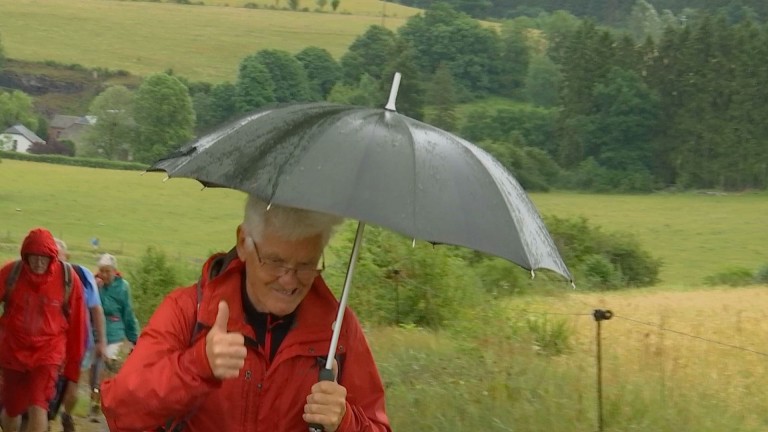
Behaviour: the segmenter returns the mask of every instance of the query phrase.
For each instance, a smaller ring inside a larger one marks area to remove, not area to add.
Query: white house
[[[0,147],[2,150],[28,153],[33,143],[45,144],[45,141],[26,127],[20,124],[7,128],[0,136]]]

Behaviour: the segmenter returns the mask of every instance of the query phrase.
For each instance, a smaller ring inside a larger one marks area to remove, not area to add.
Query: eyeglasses
[[[275,279],[278,279],[284,276],[290,272],[293,272],[298,280],[303,283],[311,283],[325,268],[324,253],[321,262],[321,268],[317,268],[316,266],[307,265],[295,267],[286,266],[283,262],[278,260],[262,259],[259,252],[258,247],[254,241],[253,243],[260,266]]]

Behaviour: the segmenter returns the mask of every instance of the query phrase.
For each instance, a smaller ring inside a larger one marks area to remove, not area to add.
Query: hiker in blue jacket
[[[88,269],[81,265],[73,264],[74,269],[84,288],[84,298],[89,315],[86,342],[86,351],[81,364],[81,369],[89,369],[91,362],[95,359],[103,359],[106,354],[106,339],[105,318],[95,277]],[[51,417],[55,416],[60,404],[64,404],[64,410],[61,414],[63,432],[75,432],[74,423],[72,417],[72,412],[77,402],[78,396],[77,388],[78,383],[67,380],[63,387],[63,394],[59,394],[54,402],[50,413]],[[66,243],[62,240],[56,238],[55,241],[58,248],[59,259],[64,262],[69,262],[70,256]],[[92,382],[92,389],[96,383]]]

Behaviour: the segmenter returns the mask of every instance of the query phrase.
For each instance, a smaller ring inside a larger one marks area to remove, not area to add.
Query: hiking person
[[[130,287],[128,283],[117,270],[117,259],[113,255],[105,253],[101,255],[98,261],[98,277],[101,281],[99,291],[106,322],[106,347],[104,359],[96,359],[91,367],[92,390],[91,397],[92,402],[90,413],[93,421],[97,421],[96,417],[100,410],[100,386],[103,379],[113,374],[119,368],[118,362],[126,340],[128,344],[128,351],[132,350],[137,340],[139,331],[138,322],[133,310],[130,294]]]
[[[163,424],[169,431],[180,425],[190,432],[306,431],[309,424],[321,425],[327,431],[390,431],[385,409],[384,389],[368,344],[358,320],[350,310],[346,310],[334,367],[335,381],[317,381],[327,355],[338,303],[320,275],[318,265],[334,228],[342,220],[336,216],[267,204],[251,196],[247,201],[243,221],[236,229],[236,245],[229,253],[213,255],[205,264],[198,284],[176,290],[167,296],[150,319],[134,350],[117,375],[103,384],[103,409],[111,432],[154,430]]]
[[[59,260],[57,246],[50,232],[40,227],[29,232],[22,244],[20,252],[21,259],[7,264],[0,269],[0,298],[3,302],[4,310],[0,322],[0,369],[3,375],[2,398],[4,406],[0,418],[0,424],[4,432],[17,432],[20,427],[22,413],[28,412],[27,432],[45,432],[48,426],[47,413],[50,401],[54,395],[56,382],[60,371],[69,380],[78,382],[80,373],[80,364],[85,348],[86,314],[83,299],[83,287],[70,265]]]
[[[89,369],[93,359],[104,359],[106,355],[106,339],[105,318],[95,278],[92,272],[82,265],[71,264],[83,286],[85,304],[88,315],[86,333],[86,351],[81,362],[81,370]],[[64,388],[62,392],[52,404],[49,414],[49,420],[54,418],[60,406],[64,405],[64,410],[61,414],[63,432],[74,432],[75,428],[72,413],[78,398],[78,382],[67,380],[65,376],[59,378],[66,381],[59,385]],[[69,262],[70,256],[66,243],[62,240],[54,238],[58,251],[58,258],[63,262]],[[91,390],[96,384],[91,376]]]

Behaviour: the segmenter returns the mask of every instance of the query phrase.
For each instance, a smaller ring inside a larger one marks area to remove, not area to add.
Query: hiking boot
[[[73,419],[71,415],[65,412],[64,411],[61,415],[61,419],[63,432],[75,432],[75,427]]]

